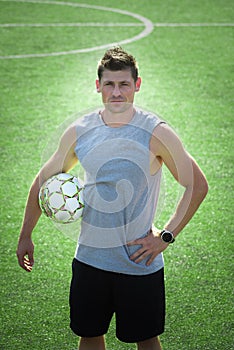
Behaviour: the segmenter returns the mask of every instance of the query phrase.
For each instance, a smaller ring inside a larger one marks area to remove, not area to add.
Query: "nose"
[[[118,84],[115,84],[114,88],[112,93],[113,97],[119,97],[121,95],[120,90]]]

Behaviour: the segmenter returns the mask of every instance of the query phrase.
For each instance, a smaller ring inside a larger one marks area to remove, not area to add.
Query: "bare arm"
[[[208,185],[205,176],[193,158],[187,153],[177,135],[167,125],[163,125],[155,129],[154,136],[151,143],[152,147],[152,151],[156,156],[161,158],[179,184],[183,186],[185,189],[184,193],[178,205],[174,214],[165,226],[165,228],[173,232],[176,237],[180,232],[191,219],[206,196],[208,189]]]
[[[153,155],[159,164],[164,163],[168,168],[178,183],[185,188],[182,198],[180,200],[174,213],[167,223],[164,228],[173,232],[176,237],[182,229],[183,229],[193,216],[206,196],[208,189],[207,181],[203,173],[193,158],[187,153],[178,137],[171,128],[166,125],[162,124],[155,129],[151,140],[150,149]],[[135,262],[139,262],[149,256],[150,257],[147,263],[149,265],[159,253],[166,249],[168,245],[162,241],[158,231],[154,230],[146,238],[130,242],[129,245],[142,244],[142,247],[131,257]]]
[[[24,269],[29,272],[31,271],[34,261],[33,257],[34,247],[31,237],[32,236],[32,232],[40,217],[41,211],[38,201],[38,196],[41,185],[49,178],[54,175],[61,172],[67,172],[76,165],[77,159],[74,150],[74,146],[76,138],[75,127],[73,126],[66,130],[66,131],[62,137],[58,148],[54,154],[42,168],[35,178],[30,189],[26,205],[24,217],[20,233],[17,250],[17,254],[19,265]]]

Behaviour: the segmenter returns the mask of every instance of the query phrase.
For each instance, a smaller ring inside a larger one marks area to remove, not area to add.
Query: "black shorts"
[[[164,332],[165,314],[164,270],[162,269],[152,274],[141,276],[121,274],[112,272],[105,271],[89,266],[74,259],[72,264],[73,272],[70,291],[70,317],[71,321],[70,326],[74,333],[82,337],[93,337],[103,335],[107,333],[113,315],[115,312],[116,322],[116,335],[119,340],[129,343],[139,342],[159,335]]]

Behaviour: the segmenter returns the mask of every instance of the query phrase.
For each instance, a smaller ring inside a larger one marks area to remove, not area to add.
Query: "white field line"
[[[29,2],[37,4],[41,3],[46,4],[54,5],[67,6],[78,8],[85,8],[103,11],[117,13],[123,15],[129,16],[141,22],[144,26],[142,31],[138,34],[132,37],[126,38],[128,39],[121,40],[117,43],[111,43],[103,44],[98,46],[81,49],[77,49],[68,51],[64,51],[47,53],[38,53],[32,54],[16,55],[0,56],[0,59],[14,59],[27,58],[42,57],[57,56],[73,54],[92,52],[94,51],[106,49],[117,44],[122,45],[128,44],[142,39],[147,36],[153,31],[154,27],[152,22],[148,19],[138,14],[123,10],[115,8],[111,8],[107,7],[76,3],[45,0],[15,0],[21,2]]]
[[[63,27],[67,26],[72,27],[79,27],[84,26],[89,27],[93,26],[98,27],[102,26],[106,27],[123,26],[127,27],[132,26],[144,27],[143,31],[136,36],[121,40],[117,43],[113,43],[103,44],[98,46],[59,52],[26,54],[20,55],[14,55],[0,56],[0,59],[9,59],[42,57],[57,56],[90,52],[98,50],[105,49],[117,44],[122,45],[128,44],[139,40],[151,34],[155,26],[156,27],[179,27],[183,26],[187,27],[198,26],[198,27],[205,26],[233,26],[233,24],[227,23],[161,23],[157,23],[153,24],[149,19],[142,16],[138,14],[116,8],[112,8],[101,6],[92,5],[68,2],[61,1],[41,0],[0,0],[3,1],[9,1],[25,3],[44,4],[66,6],[77,8],[86,8],[96,10],[116,13],[129,16],[141,22],[121,23],[47,23],[49,24],[43,23],[34,24],[26,23],[16,24],[12,23],[0,24],[0,27],[10,28],[11,27],[59,27],[57,26]]]
[[[18,24],[14,23],[4,24],[0,24],[0,27],[122,27],[120,26],[127,27],[132,27],[130,26],[136,27],[140,26],[141,27],[145,25],[142,23],[95,23],[91,22],[89,23],[20,23]]]
[[[0,27],[35,27],[140,27],[144,26],[144,23],[120,23],[96,23],[92,22],[88,23],[84,23],[80,22],[81,23],[6,23],[0,24]],[[220,23],[216,22],[218,23],[153,23],[154,28],[155,27],[230,27],[234,26],[234,23]]]
[[[154,26],[157,27],[225,27],[234,26],[234,23],[221,23],[215,22],[217,23],[155,23]]]

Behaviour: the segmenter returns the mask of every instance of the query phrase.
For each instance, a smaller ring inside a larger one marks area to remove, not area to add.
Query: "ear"
[[[96,79],[96,89],[99,94],[100,92],[100,83],[98,79]]]
[[[135,90],[137,93],[140,89],[141,83],[141,79],[139,76],[138,78],[135,85]]]

